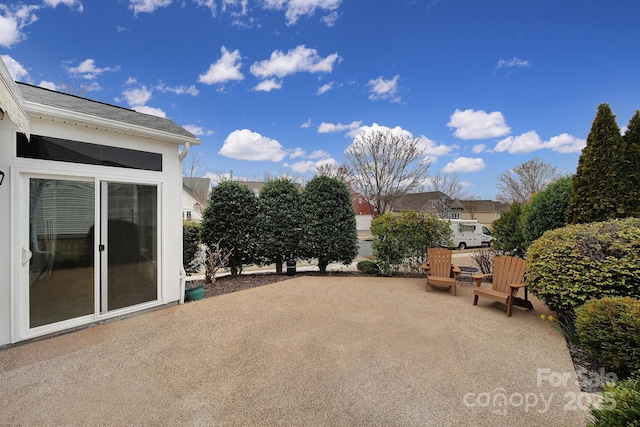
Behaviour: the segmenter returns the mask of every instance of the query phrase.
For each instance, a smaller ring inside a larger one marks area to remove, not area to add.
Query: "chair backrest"
[[[428,248],[427,253],[430,274],[437,277],[450,277],[451,272],[452,258],[452,251],[448,249],[444,248]]]
[[[509,284],[520,284],[523,280],[527,264],[525,260],[517,257],[507,256],[497,256],[494,260],[494,268],[492,280],[492,288],[493,290],[505,293],[509,293],[510,291]]]

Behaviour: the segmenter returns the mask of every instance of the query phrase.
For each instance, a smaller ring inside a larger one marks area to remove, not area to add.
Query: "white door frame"
[[[12,321],[11,341],[15,342],[74,328],[109,318],[127,314],[163,304],[163,248],[162,244],[163,236],[163,179],[155,179],[103,175],[97,176],[71,171],[60,172],[48,169],[23,168],[13,167],[12,172],[12,198],[15,202],[12,207],[12,230],[11,234],[12,246],[11,289],[11,317]],[[66,320],[51,324],[30,328],[29,315],[29,240],[30,182],[31,178],[90,182],[94,183],[95,199],[94,222],[94,314]],[[111,311],[104,310],[100,307],[101,271],[106,269],[101,267],[100,254],[98,248],[103,216],[101,210],[101,197],[105,197],[101,189],[103,183],[114,182],[155,186],[157,190],[157,231],[157,299],[152,301]]]

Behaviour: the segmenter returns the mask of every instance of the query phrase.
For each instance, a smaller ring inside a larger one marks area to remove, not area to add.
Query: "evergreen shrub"
[[[618,383],[609,383],[605,386],[603,395],[604,399],[602,404],[597,407],[593,407],[590,412],[591,417],[588,421],[587,426],[594,427],[619,427],[621,426],[636,427],[640,426],[640,379],[623,381]]]
[[[640,218],[628,218],[623,220],[613,220],[595,223],[572,225],[546,232],[530,246],[526,256],[528,265],[525,279],[530,291],[546,304],[550,309],[562,314],[569,314],[590,299],[599,299],[604,297],[625,296],[640,298]]]
[[[640,370],[640,300],[628,297],[613,297],[589,301],[576,310],[576,330],[582,347],[590,353],[595,358],[605,364],[606,368],[613,371],[620,378],[625,378],[635,371]]]

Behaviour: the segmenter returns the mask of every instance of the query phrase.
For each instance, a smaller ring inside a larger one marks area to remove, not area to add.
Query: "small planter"
[[[193,301],[202,299],[204,295],[204,284],[199,284],[201,285],[195,285],[185,290],[185,299],[188,301]]]

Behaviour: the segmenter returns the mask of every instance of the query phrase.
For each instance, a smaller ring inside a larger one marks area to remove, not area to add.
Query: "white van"
[[[449,220],[452,232],[452,246],[462,250],[469,247],[478,247],[491,246],[492,244],[493,238],[489,229],[485,226],[481,224],[476,220],[465,220],[454,219]]]

